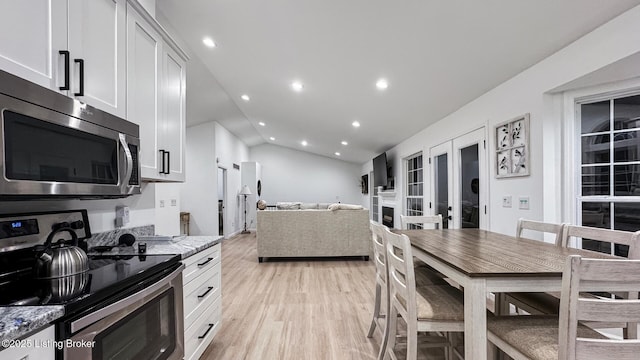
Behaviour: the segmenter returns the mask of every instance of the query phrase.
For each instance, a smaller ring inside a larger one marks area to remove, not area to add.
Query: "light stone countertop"
[[[17,339],[24,335],[43,327],[56,320],[64,315],[64,306],[59,305],[57,306],[24,306],[0,307],[0,341]],[[0,350],[4,349],[0,344]]]
[[[146,243],[147,247],[146,252],[147,255],[160,255],[179,254],[184,259],[201,251],[220,243],[222,238],[221,236],[182,236],[175,237],[171,240],[138,240],[130,247],[116,247],[109,251],[100,253],[98,252],[93,252],[89,248],[89,255],[138,255],[138,243]]]
[[[64,315],[64,306],[12,306],[8,307],[0,307],[0,340],[13,340],[42,327],[56,320]],[[171,240],[157,240],[139,241],[147,244],[146,255],[164,255],[179,254],[184,259],[201,251],[220,243],[222,238],[221,236],[181,236],[176,237]],[[89,255],[137,255],[137,244],[137,240],[132,247],[116,247],[110,251],[101,253],[89,251]]]

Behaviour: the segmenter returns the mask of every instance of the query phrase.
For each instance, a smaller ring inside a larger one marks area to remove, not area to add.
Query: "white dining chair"
[[[386,253],[384,232],[387,227],[371,220],[370,225],[372,235],[373,249],[373,259],[376,270],[374,308],[371,322],[367,337],[370,338],[374,335],[376,328],[382,331],[382,339],[380,347],[379,358],[385,353],[387,342],[387,338],[386,315],[389,309],[385,309],[383,314],[382,303],[382,298],[386,299],[383,303],[388,304],[388,283],[387,278],[388,274],[387,269]]]
[[[436,215],[426,215],[414,216],[402,215],[400,216],[402,229],[420,228],[423,229],[431,228],[442,229],[443,227],[442,214]],[[409,225],[416,225],[416,227],[412,227]],[[430,226],[424,226],[428,224]]]
[[[529,359],[540,360],[544,359],[591,360],[611,359],[622,360],[636,360],[640,351],[640,341],[633,339],[610,339],[598,332],[582,324],[582,322],[640,322],[640,301],[614,298],[601,299],[585,298],[580,296],[580,292],[595,291],[621,291],[637,293],[640,289],[640,260],[619,260],[583,258],[577,255],[568,256],[562,280],[561,304],[559,318],[555,315],[503,316],[488,318],[487,335],[488,340],[514,359]]]
[[[501,308],[498,311],[499,314],[506,315],[510,313],[511,305],[515,306],[516,311],[524,311],[530,314],[554,314],[558,312],[559,301],[557,297],[546,293],[504,293],[499,295],[501,299],[499,303]],[[522,235],[530,235],[533,233],[550,234],[554,235],[554,244],[557,246],[566,246],[563,230],[567,224],[558,224],[548,223],[520,218],[517,223],[516,238],[526,238]]]
[[[395,351],[398,314],[406,324],[406,359],[416,360],[418,347],[418,332],[464,332],[464,315],[463,296],[460,292],[448,285],[416,286],[413,258],[410,240],[406,235],[393,233],[385,229],[384,234],[386,245],[389,293],[389,333],[387,337],[388,343],[386,347],[385,358],[397,359]],[[449,343],[447,353],[451,354],[453,345]]]

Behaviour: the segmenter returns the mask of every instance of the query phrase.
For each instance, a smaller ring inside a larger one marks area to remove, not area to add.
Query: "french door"
[[[485,135],[485,129],[481,128],[436,146],[430,148],[431,184],[431,207],[433,214],[441,214],[443,218],[443,228],[486,228],[487,220],[486,209],[488,170],[486,158]]]

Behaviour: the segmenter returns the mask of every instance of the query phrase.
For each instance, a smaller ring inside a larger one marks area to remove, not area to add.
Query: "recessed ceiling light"
[[[359,121],[354,121],[353,123],[352,121],[352,126],[356,128],[360,127],[360,125]]]
[[[294,81],[291,85],[292,89],[297,92],[298,92],[302,91],[303,87],[304,87],[302,83],[298,81]]]
[[[304,141],[301,141],[301,145],[303,146],[307,146],[308,144],[306,140],[302,140]]]
[[[263,127],[267,125],[263,122],[261,120],[258,124],[261,126],[263,126]]]
[[[345,146],[349,145],[348,144],[348,142],[346,141],[342,141],[341,144]]]
[[[388,88],[388,83],[386,79],[379,79],[376,83],[376,87],[381,90],[384,90]]]
[[[206,46],[210,48],[214,48],[216,47],[216,43],[209,37],[205,37],[204,39],[203,37],[203,42]]]
[[[340,156],[341,155],[340,152],[336,152],[334,153],[336,156]]]
[[[241,94],[241,99],[245,101],[249,101],[250,99],[250,98],[247,94],[243,94],[242,96]]]
[[[275,141],[277,139],[274,137],[270,137],[271,142],[272,141]]]

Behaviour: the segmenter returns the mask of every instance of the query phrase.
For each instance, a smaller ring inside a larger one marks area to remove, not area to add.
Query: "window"
[[[371,180],[369,183],[370,189],[369,193],[370,193],[371,210],[370,212],[372,221],[379,222],[378,209],[378,191],[377,187],[373,186],[374,183],[373,178],[373,172],[370,172],[369,177]]]
[[[580,162],[581,174],[579,187],[578,208],[582,225],[628,231],[636,231],[640,229],[640,95],[612,98],[579,104],[580,144]],[[609,244],[582,238],[582,248],[618,255],[626,256],[628,251],[626,246],[616,246],[612,249]]]
[[[423,215],[423,161],[422,154],[419,153],[406,159],[407,181],[406,184],[406,215],[413,216]],[[422,228],[418,225],[410,225],[410,228]]]

